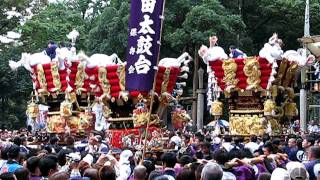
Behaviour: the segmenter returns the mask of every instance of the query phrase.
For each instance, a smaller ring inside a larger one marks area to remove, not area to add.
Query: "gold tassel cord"
[[[40,87],[41,88],[37,91],[42,94],[46,94],[48,92],[47,89],[47,84],[44,72],[43,66],[40,64],[38,64],[37,67],[37,77]]]
[[[86,76],[85,70],[85,66],[81,63],[79,63],[77,69],[77,71],[75,81],[75,85],[77,94],[80,95],[82,92],[83,90],[84,92],[84,88],[82,88],[84,84],[84,81],[87,75]]]
[[[249,57],[251,58],[247,58],[244,62],[245,65],[243,69],[244,73],[247,77],[247,88],[248,90],[255,89],[260,89],[260,85],[261,79],[260,80],[261,73],[260,68],[260,64],[256,57]]]
[[[98,79],[100,83],[104,95],[110,96],[111,89],[111,85],[110,85],[108,80],[107,77],[107,71],[105,67],[99,67],[98,72]]]
[[[231,59],[223,61],[222,67],[224,71],[224,74],[223,81],[226,85],[227,86],[226,89],[229,93],[231,89],[231,88],[235,88],[237,85],[239,81],[236,77],[237,65],[234,59]]]
[[[167,92],[167,88],[169,83],[170,73],[170,68],[166,68],[163,76],[163,81],[161,87],[161,94]]]
[[[58,65],[57,62],[52,62],[51,65],[51,71],[53,79],[53,82],[54,86],[56,87],[51,90],[52,92],[56,92],[60,90],[61,88],[61,84],[60,77],[58,69]]]

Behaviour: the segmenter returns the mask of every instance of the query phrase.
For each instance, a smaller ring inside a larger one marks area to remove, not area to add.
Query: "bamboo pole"
[[[162,14],[160,15],[162,16],[161,21],[160,33],[159,42],[160,42],[159,47],[157,58],[157,64],[156,62],[157,70],[156,68],[153,82],[153,86],[151,92],[150,108],[149,110],[147,124],[145,136],[143,149],[142,158],[140,162],[141,165],[144,159],[147,145],[146,141],[147,142],[148,133],[149,125],[151,117],[151,115],[153,108],[154,99],[154,95],[156,84],[156,79],[158,71],[158,65],[160,57],[161,42],[163,26],[164,17],[163,19],[165,8],[165,0],[163,0]]]

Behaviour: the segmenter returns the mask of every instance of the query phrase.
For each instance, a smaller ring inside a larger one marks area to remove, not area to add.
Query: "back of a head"
[[[271,174],[269,173],[263,173],[259,174],[259,175],[257,179],[258,180],[270,180],[271,178]]]
[[[24,168],[20,168],[14,171],[14,175],[16,176],[17,180],[25,180],[29,178],[29,173],[28,169]]]
[[[312,147],[315,143],[315,139],[313,135],[307,135],[309,136],[305,136],[307,137],[305,138],[307,142],[311,144]]]
[[[253,135],[250,137],[250,141],[253,142],[257,142],[257,136],[256,135]]]
[[[153,180],[157,177],[161,176],[163,174],[161,172],[157,171],[154,171],[150,172],[148,179],[149,180]]]
[[[5,172],[6,173],[2,173],[0,176],[0,179],[3,180],[16,180],[16,178],[14,174],[13,173]]]
[[[263,134],[262,139],[263,142],[265,143],[265,142],[270,140],[270,138],[269,134],[265,134],[267,133]]]
[[[53,173],[49,178],[49,180],[69,180],[70,177],[68,173],[66,172],[55,172],[57,173]]]
[[[142,166],[143,165],[139,165],[135,167],[133,172],[134,178],[136,180],[143,180],[145,179],[147,175],[147,171],[146,167]]]
[[[8,159],[8,155],[9,147],[2,147],[1,150],[1,159],[6,160]]]
[[[20,149],[20,147],[18,145],[14,144],[13,144],[9,147],[8,152],[8,158],[11,159],[15,159],[19,157]]]
[[[192,170],[188,168],[184,168],[176,177],[176,180],[187,180],[185,179],[192,180],[196,180],[195,174]]]
[[[16,136],[13,140],[13,143],[19,146],[21,145],[21,138],[17,136],[17,138]]]
[[[175,153],[171,152],[167,152],[163,154],[161,158],[162,162],[165,163],[166,167],[168,167],[173,168],[177,162],[176,155]]]
[[[278,145],[276,146],[280,145],[281,140],[278,138],[274,138],[272,141],[273,146],[274,145]]]
[[[318,146],[313,146],[310,148],[310,152],[313,158],[316,159],[320,159],[320,147]]]
[[[65,165],[66,161],[66,158],[67,154],[72,153],[73,152],[69,149],[62,149],[62,151],[61,149],[57,155],[58,160],[58,164],[61,166]]]
[[[221,167],[216,163],[212,163],[210,162],[206,164],[203,168],[201,174],[201,180],[221,180],[223,175],[223,171]]]
[[[99,177],[99,173],[97,169],[92,168],[88,168],[84,171],[83,176],[84,177],[88,177],[92,180],[97,180],[101,179]]]
[[[241,150],[237,148],[234,148],[230,150],[229,155],[229,160],[231,160],[235,158],[242,159],[243,158],[243,154],[242,150]]]
[[[103,166],[99,171],[99,176],[101,180],[105,179],[112,180],[116,180],[116,175],[114,169],[110,166]]]
[[[179,163],[180,163],[182,167],[188,164],[193,162],[193,158],[191,156],[187,155],[184,155],[179,158]]]
[[[27,159],[26,166],[31,173],[35,173],[37,167],[39,167],[39,164],[40,158],[36,156],[32,156],[34,157],[29,157],[31,158]]]
[[[215,151],[214,150],[213,159],[217,161],[218,164],[224,164],[229,161],[229,156],[228,152],[224,149],[219,149]]]
[[[234,45],[230,45],[229,48],[232,49],[236,49],[236,46]]]
[[[49,39],[48,44],[52,44],[51,45],[56,43],[52,40],[50,40]]]
[[[65,138],[65,142],[67,146],[75,145],[74,144],[75,141],[73,136],[68,136]]]
[[[155,165],[152,161],[146,160],[143,161],[143,166],[146,167],[147,171],[148,175],[149,174],[153,171],[155,170]]]
[[[50,136],[49,143],[52,144],[56,144],[59,140],[60,139],[56,136],[52,136],[51,138]]]
[[[232,137],[228,135],[225,135],[224,137],[224,141],[227,142],[231,142],[232,141]]]
[[[41,158],[39,162],[39,165],[40,171],[42,175],[42,176],[47,177],[49,174],[50,170],[56,170],[57,168],[57,163],[53,158],[46,156],[42,158]]]
[[[202,170],[204,166],[204,164],[199,164],[196,169],[195,172],[196,180],[200,180],[201,178],[201,176]]]

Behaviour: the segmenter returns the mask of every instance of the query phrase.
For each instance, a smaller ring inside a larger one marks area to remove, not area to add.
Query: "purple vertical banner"
[[[127,59],[126,72],[126,90],[133,91],[151,91],[155,74],[155,69],[154,69],[157,65],[157,59],[159,51],[160,41],[161,25],[162,21],[161,19],[163,10],[163,6],[164,0],[131,0],[131,4],[129,26],[129,30],[127,52],[126,61]]]

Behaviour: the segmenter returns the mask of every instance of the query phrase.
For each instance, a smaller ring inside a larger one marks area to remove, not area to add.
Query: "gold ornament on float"
[[[248,90],[255,89],[260,89],[260,84],[261,80],[260,78],[261,74],[259,61],[258,61],[256,57],[248,57],[250,58],[246,58],[245,62],[244,60],[244,64],[245,64],[243,69],[244,73],[247,77],[247,84],[248,84],[246,89]]]
[[[105,118],[109,118],[112,113],[111,109],[107,106],[104,106],[103,109],[103,115]]]
[[[40,64],[38,64],[37,67],[37,77],[40,87],[38,90],[39,93],[47,94],[48,92],[47,88],[47,84],[44,71],[43,66]]]
[[[221,116],[223,113],[223,103],[217,100],[216,100],[212,102],[210,111],[211,115],[216,116]]]
[[[38,117],[39,113],[39,108],[37,104],[36,105],[33,101],[29,104],[28,104],[27,108],[27,112],[26,113],[29,117],[34,118]]]
[[[53,83],[54,85],[56,87],[50,90],[52,92],[56,92],[60,90],[61,89],[61,85],[59,72],[58,67],[58,62],[52,62],[51,65],[51,72],[53,80]]]
[[[251,115],[248,114],[244,115],[240,115],[242,116],[236,115],[234,117],[234,115],[230,117],[229,121],[231,134],[238,135],[251,135],[253,134],[258,135],[262,135],[264,132],[265,134],[266,126],[264,122],[263,122],[262,118],[257,115]]]
[[[284,108],[285,110],[285,115],[288,116],[296,116],[298,112],[296,105],[296,103],[287,103]]]
[[[72,103],[67,99],[61,103],[60,106],[60,115],[63,117],[70,117],[72,114]]]
[[[223,71],[224,69],[224,74],[223,81],[226,85],[226,91],[229,92],[231,91],[231,89],[236,87],[239,81],[236,77],[237,65],[234,59],[227,59],[229,60],[224,60],[222,65]]]
[[[264,115],[269,116],[273,115],[275,114],[274,110],[275,112],[276,105],[274,101],[269,99],[265,101],[264,104]]]
[[[84,64],[80,63],[79,63],[77,67],[77,71],[76,75],[75,82],[76,91],[78,95],[81,95],[82,92],[86,90],[83,88],[85,77],[86,79],[87,74],[85,72],[85,68]]]
[[[107,71],[106,67],[99,67],[98,72],[98,79],[104,95],[110,96],[111,88],[111,86],[108,79],[107,78]]]

